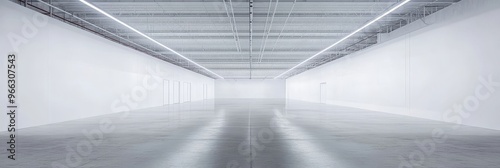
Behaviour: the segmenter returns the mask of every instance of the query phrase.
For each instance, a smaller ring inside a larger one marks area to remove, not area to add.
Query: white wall
[[[486,85],[483,79],[487,80],[491,76],[493,81],[500,82],[500,30],[500,22],[496,22],[500,14],[500,1],[494,0],[475,1],[471,0],[464,0],[435,14],[442,21],[430,22],[428,26],[413,31],[385,42],[287,79],[287,86],[288,98],[315,102],[319,102],[319,83],[327,82],[327,103],[411,116],[429,119],[463,124],[487,128],[500,129],[500,103],[500,87],[499,83]]]
[[[19,108],[18,117],[18,128],[22,128],[59,122],[112,113],[125,109],[138,109],[163,105],[163,79],[173,81],[188,82],[192,84],[192,101],[201,100],[203,96],[203,83],[208,85],[208,98],[213,98],[213,79],[198,74],[152,57],[64,23],[41,15],[35,12],[8,1],[0,1],[0,47],[0,52],[3,56],[0,60],[0,68],[6,71],[8,53],[17,50],[7,37],[17,35],[27,40],[20,44],[17,52],[18,56],[18,102]],[[6,111],[6,74],[2,73],[0,78],[1,102],[1,111]],[[7,115],[3,114],[0,117],[0,131],[6,131]],[[34,25],[38,31],[24,29],[30,24]],[[45,19],[49,19],[47,24],[39,24]],[[147,94],[140,95],[145,89]],[[152,74],[147,70],[152,69]],[[146,85],[142,82],[146,79]],[[134,98],[133,93],[137,93]]]
[[[285,80],[273,80],[251,79],[243,79],[233,80],[229,79],[225,80],[221,80],[217,79],[219,80],[215,80],[215,98],[279,98],[284,99],[285,95],[286,85]]]

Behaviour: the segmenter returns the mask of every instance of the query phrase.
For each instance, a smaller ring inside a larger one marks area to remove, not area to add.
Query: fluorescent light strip
[[[126,27],[135,32],[146,38],[155,43],[161,46],[175,54],[188,61],[205,70],[213,74],[222,79],[224,79],[223,77],[210,70],[195,62],[186,57],[172,49],[164,45],[148,36],[132,27],[125,23],[121,21],[109,14],[95,6],[91,4],[84,0],[80,0],[81,2],[99,12],[110,18]]]
[[[392,8],[386,12],[369,22],[348,35],[344,37],[340,40],[324,49],[305,60],[301,62],[295,66],[288,70],[273,78],[276,79],[282,76],[287,73],[303,64],[319,55],[337,45],[355,34],[374,23],[395,10],[399,8],[410,1],[412,0],[405,0],[396,6]]]

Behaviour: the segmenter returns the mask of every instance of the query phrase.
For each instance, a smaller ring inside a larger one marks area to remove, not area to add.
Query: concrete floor
[[[196,102],[153,108],[132,112],[127,116],[122,113],[102,116],[19,130],[17,140],[17,158],[15,162],[7,160],[5,149],[1,150],[0,167],[64,167],[141,168],[191,167],[204,168],[245,168],[249,167],[264,168],[318,168],[322,167],[351,168],[425,167],[440,168],[500,168],[500,131],[469,127],[452,128],[452,124],[350,108],[294,101],[254,99],[252,100],[224,100]],[[3,131],[0,135],[3,148],[6,148],[7,134]],[[434,131],[434,137],[446,136],[446,139],[436,138],[437,142],[432,141]],[[86,136],[86,132],[90,132],[93,136]]]

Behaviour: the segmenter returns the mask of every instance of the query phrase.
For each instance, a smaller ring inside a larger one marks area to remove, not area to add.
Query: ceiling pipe
[[[281,30],[278,35],[278,36],[274,44],[273,43],[273,47],[271,51],[272,52],[274,51],[277,44],[277,43],[281,37],[282,34],[288,22],[288,20],[293,10],[296,3],[296,0],[294,0],[293,4],[290,10],[283,26]]]
[[[234,40],[235,40],[236,49],[239,53],[241,50],[241,49],[239,45],[239,38],[238,40],[237,35],[235,31],[235,27],[233,23],[233,20],[230,14],[229,13],[225,0],[223,0],[223,2],[226,12],[228,18],[230,22],[231,28],[233,35]]]
[[[252,24],[253,20],[253,0],[250,0],[249,3],[249,64],[250,68],[249,75],[249,79],[252,79],[252,49],[252,44],[253,26]]]
[[[233,0],[229,0],[231,12],[232,13],[232,17],[234,25],[234,28],[236,32],[236,38],[241,52],[241,45],[239,39],[239,35],[237,27],[237,24],[235,20],[235,15],[233,6],[232,1]]]
[[[269,36],[269,34],[271,30],[275,15],[279,1],[280,0],[276,0],[275,8],[274,9],[270,24],[269,28],[267,32],[265,32],[266,37],[263,44],[261,45],[261,49],[259,58],[259,62],[261,62],[263,56],[263,52],[265,51],[267,40]]]

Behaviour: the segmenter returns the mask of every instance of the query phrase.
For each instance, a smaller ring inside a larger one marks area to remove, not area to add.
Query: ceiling
[[[92,4],[159,42],[215,73],[214,74],[184,59],[133,31],[76,0],[32,0],[28,0],[26,4],[18,0],[11,0],[20,4],[91,32],[163,60],[216,79],[218,74],[226,79],[272,79],[334,43],[378,16],[397,4],[399,0],[253,0],[252,8],[249,1],[235,0],[98,0],[87,0]],[[334,47],[280,77],[286,78],[376,44],[379,33],[387,33],[442,9],[460,0],[412,0],[412,1]]]

